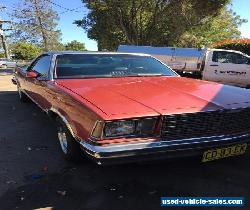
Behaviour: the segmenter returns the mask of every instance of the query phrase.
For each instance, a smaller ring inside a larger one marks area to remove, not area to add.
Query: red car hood
[[[80,96],[83,101],[87,101],[91,103],[103,113],[105,119],[117,119],[134,117],[162,115],[170,114],[185,113],[223,109],[229,109],[233,108],[246,107],[250,106],[250,90],[210,82],[178,77],[125,77],[123,78],[109,78],[87,79],[79,79],[57,80],[58,85],[68,89],[74,93]]]

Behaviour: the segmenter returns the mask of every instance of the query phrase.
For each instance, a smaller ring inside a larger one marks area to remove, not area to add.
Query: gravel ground
[[[160,197],[165,196],[243,196],[246,200],[246,207],[230,209],[250,210],[250,155],[216,161],[204,164],[200,162],[200,157],[167,161],[109,166],[99,166],[87,160],[83,160],[81,163],[75,164],[66,161],[62,158],[53,125],[46,115],[32,103],[20,103],[17,96],[16,88],[11,82],[11,71],[5,70],[0,70],[0,144],[0,206],[0,210],[27,209],[33,209],[49,207],[56,209],[126,209],[160,209]],[[202,209],[229,209],[229,208],[213,208],[200,208]]]

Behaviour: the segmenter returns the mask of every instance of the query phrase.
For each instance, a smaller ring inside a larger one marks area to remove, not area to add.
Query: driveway
[[[125,209],[160,209],[160,196],[196,196],[200,197],[207,196],[244,196],[248,205],[237,209],[245,210],[250,209],[250,155],[211,162],[205,164],[200,162],[201,157],[148,163],[141,163],[112,166],[98,166],[85,159],[81,163],[75,164],[66,161],[62,158],[53,125],[46,115],[32,103],[20,103],[18,99],[15,86],[11,84],[11,72],[1,70],[0,75],[0,150],[0,209],[6,210],[11,209],[32,209],[49,207],[55,209]],[[200,208],[203,209],[221,209],[217,208]]]

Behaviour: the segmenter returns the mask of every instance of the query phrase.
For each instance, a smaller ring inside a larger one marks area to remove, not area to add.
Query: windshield
[[[65,54],[59,55],[57,57],[55,73],[55,78],[64,78],[78,78],[101,77],[126,77],[130,76],[134,77],[141,76],[176,76],[177,74],[166,66],[157,60],[151,57],[147,56],[142,56],[122,54]]]

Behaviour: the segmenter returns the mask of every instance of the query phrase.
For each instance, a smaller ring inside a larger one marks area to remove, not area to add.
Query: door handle
[[[209,66],[220,66],[217,64],[212,64]]]

